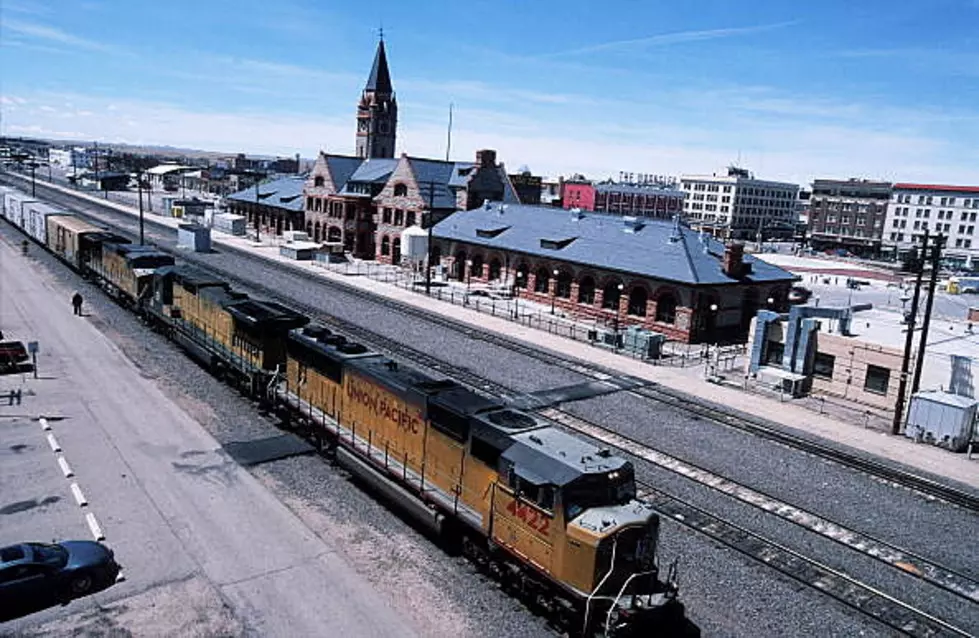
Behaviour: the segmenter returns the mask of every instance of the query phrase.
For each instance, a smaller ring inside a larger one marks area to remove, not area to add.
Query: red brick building
[[[346,251],[361,259],[375,259],[384,263],[399,263],[401,255],[401,231],[416,224],[426,227],[429,211],[437,221],[458,210],[477,206],[487,200],[517,203],[518,199],[502,164],[497,164],[495,150],[477,151],[476,162],[450,162],[405,156],[395,159],[380,158],[366,159],[320,153],[305,184],[304,197],[306,229],[313,241],[337,241],[343,243]]]
[[[610,326],[639,325],[685,342],[745,342],[752,318],[761,307],[781,311],[788,309],[788,292],[796,277],[787,271],[744,254],[741,244],[725,245],[708,236],[694,232],[677,221],[649,220],[551,208],[494,203],[458,213],[434,226],[433,233],[442,263],[456,280],[512,286],[519,297],[553,305],[571,315],[596,319]]]

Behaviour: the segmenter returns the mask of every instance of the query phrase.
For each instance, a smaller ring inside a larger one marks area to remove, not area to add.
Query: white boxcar
[[[15,190],[5,198],[8,212],[8,219],[15,225],[22,229],[26,230],[25,221],[26,207],[30,204],[41,203],[24,193]]]
[[[65,211],[41,202],[31,202],[25,205],[24,230],[33,238],[41,244],[47,245],[47,218],[52,215],[70,215]]]

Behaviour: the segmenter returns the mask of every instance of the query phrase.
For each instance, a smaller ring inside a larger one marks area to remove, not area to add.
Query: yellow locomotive
[[[285,371],[275,395],[284,415],[316,440],[334,445],[339,463],[381,491],[434,532],[457,537],[465,553],[574,634],[586,635],[645,635],[638,632],[688,633],[674,583],[660,581],[656,556],[659,520],[651,506],[637,500],[633,467],[629,462],[557,429],[550,421],[484,397],[452,381],[433,379],[317,325],[290,332]]]

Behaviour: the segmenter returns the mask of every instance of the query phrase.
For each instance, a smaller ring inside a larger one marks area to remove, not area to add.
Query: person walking
[[[82,310],[83,298],[80,293],[76,291],[73,295],[71,299],[72,304],[75,315],[82,316]]]

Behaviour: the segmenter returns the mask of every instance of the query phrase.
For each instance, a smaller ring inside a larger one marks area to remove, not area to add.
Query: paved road
[[[7,338],[40,341],[39,378],[0,376],[0,391],[16,385],[27,391],[22,406],[0,407],[0,544],[28,539],[90,537],[84,514],[94,513],[127,576],[127,581],[93,597],[10,624],[16,630],[158,586],[201,579],[218,607],[229,607],[246,630],[261,635],[404,636],[412,633],[355,571],[250,475],[225,454],[215,440],[168,398],[90,323],[93,317],[72,317],[67,292],[48,281],[7,243],[0,240],[0,323]],[[85,510],[76,505],[43,431],[33,418],[42,415],[65,417],[51,423],[58,443],[89,503]]]

